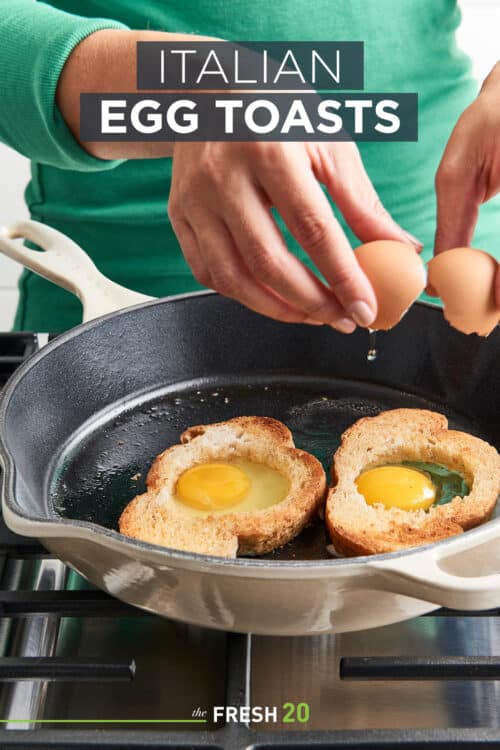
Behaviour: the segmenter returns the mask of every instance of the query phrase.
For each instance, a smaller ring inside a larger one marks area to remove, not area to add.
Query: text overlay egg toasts
[[[321,464],[315,457],[295,447],[291,433],[285,425],[274,419],[262,417],[239,417],[223,422],[192,427],[181,434],[181,444],[168,448],[154,460],[147,477],[147,492],[134,498],[123,511],[119,523],[120,533],[148,542],[176,549],[233,558],[238,554],[264,554],[290,541],[310,522],[324,501],[326,493],[326,478]]]
[[[448,429],[447,417],[435,412],[417,409],[395,409],[357,421],[343,434],[341,444],[334,456],[332,470],[332,487],[328,493],[325,514],[325,521],[336,551],[345,555],[357,555],[383,553],[432,542],[461,533],[490,519],[500,492],[500,456],[494,447],[470,434]],[[440,503],[440,476],[456,489]],[[433,480],[434,467],[437,479]]]

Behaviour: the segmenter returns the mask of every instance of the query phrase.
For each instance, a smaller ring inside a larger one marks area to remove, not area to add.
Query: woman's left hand
[[[479,95],[460,117],[449,139],[436,175],[437,213],[437,227],[435,241],[435,254],[459,246],[470,246],[477,221],[480,206],[500,192],[500,63],[497,63],[484,82]],[[496,286],[497,302],[500,308],[500,269]]]

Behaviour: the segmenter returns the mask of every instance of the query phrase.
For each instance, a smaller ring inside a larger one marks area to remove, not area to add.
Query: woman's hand
[[[363,241],[385,238],[418,243],[397,226],[383,207],[363,167],[357,148],[353,143],[315,144],[283,143],[246,143],[82,142],[82,147],[98,159],[155,158],[173,155],[173,177],[169,202],[169,215],[187,261],[199,281],[263,314],[286,321],[327,323],[345,332],[353,331],[356,323],[367,327],[376,317],[376,301],[370,284],[361,270],[320,186],[324,184],[355,234]],[[97,31],[82,41],[71,53],[58,81],[57,104],[74,137],[79,140],[81,93],[95,91],[136,92],[136,46],[138,41],[185,41],[208,38],[162,32],[115,30]],[[326,284],[289,253],[271,212],[274,205],[289,229],[323,274]]]
[[[200,283],[241,302],[255,311],[283,321],[328,324],[345,333],[353,332],[356,325],[369,326],[376,316],[377,308],[373,289],[361,269],[320,185],[324,185],[356,235],[363,241],[390,239],[411,242],[418,247],[418,242],[397,225],[382,205],[364,169],[357,147],[348,141],[333,144],[275,143],[179,143],[174,146],[172,183],[169,202],[169,215],[187,262]],[[276,208],[289,230],[324,276],[325,284],[289,252],[271,212],[272,207]]]
[[[467,246],[471,244],[481,205],[500,192],[500,63],[497,63],[484,82],[479,95],[460,117],[449,140],[436,175],[437,211],[437,228],[435,242],[435,254],[456,247]],[[497,302],[500,307],[500,270],[496,284]]]

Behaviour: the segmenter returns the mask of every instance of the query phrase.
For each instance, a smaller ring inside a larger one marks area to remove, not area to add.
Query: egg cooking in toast
[[[188,428],[181,436],[181,444],[168,448],[154,460],[147,477],[147,492],[133,499],[123,511],[119,521],[120,532],[130,537],[176,549],[226,557],[235,557],[239,554],[264,554],[288,542],[307,525],[323,503],[326,493],[326,477],[319,461],[304,451],[295,448],[291,433],[285,425],[274,419],[262,417],[238,417],[227,421]]]

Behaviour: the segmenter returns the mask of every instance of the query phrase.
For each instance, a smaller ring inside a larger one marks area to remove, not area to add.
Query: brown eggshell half
[[[448,250],[434,257],[428,264],[429,284],[443,301],[445,318],[453,327],[466,334],[475,333],[485,337],[491,333],[500,321],[500,311],[495,301],[495,280],[499,265],[495,258],[481,250],[464,247]]]
[[[370,327],[376,330],[387,330],[392,328],[400,321],[404,314],[425,288],[426,280],[425,268],[415,248],[411,245],[396,241],[384,240],[378,240],[361,245],[355,251],[356,258],[371,283],[374,290],[378,305],[377,317]]]

